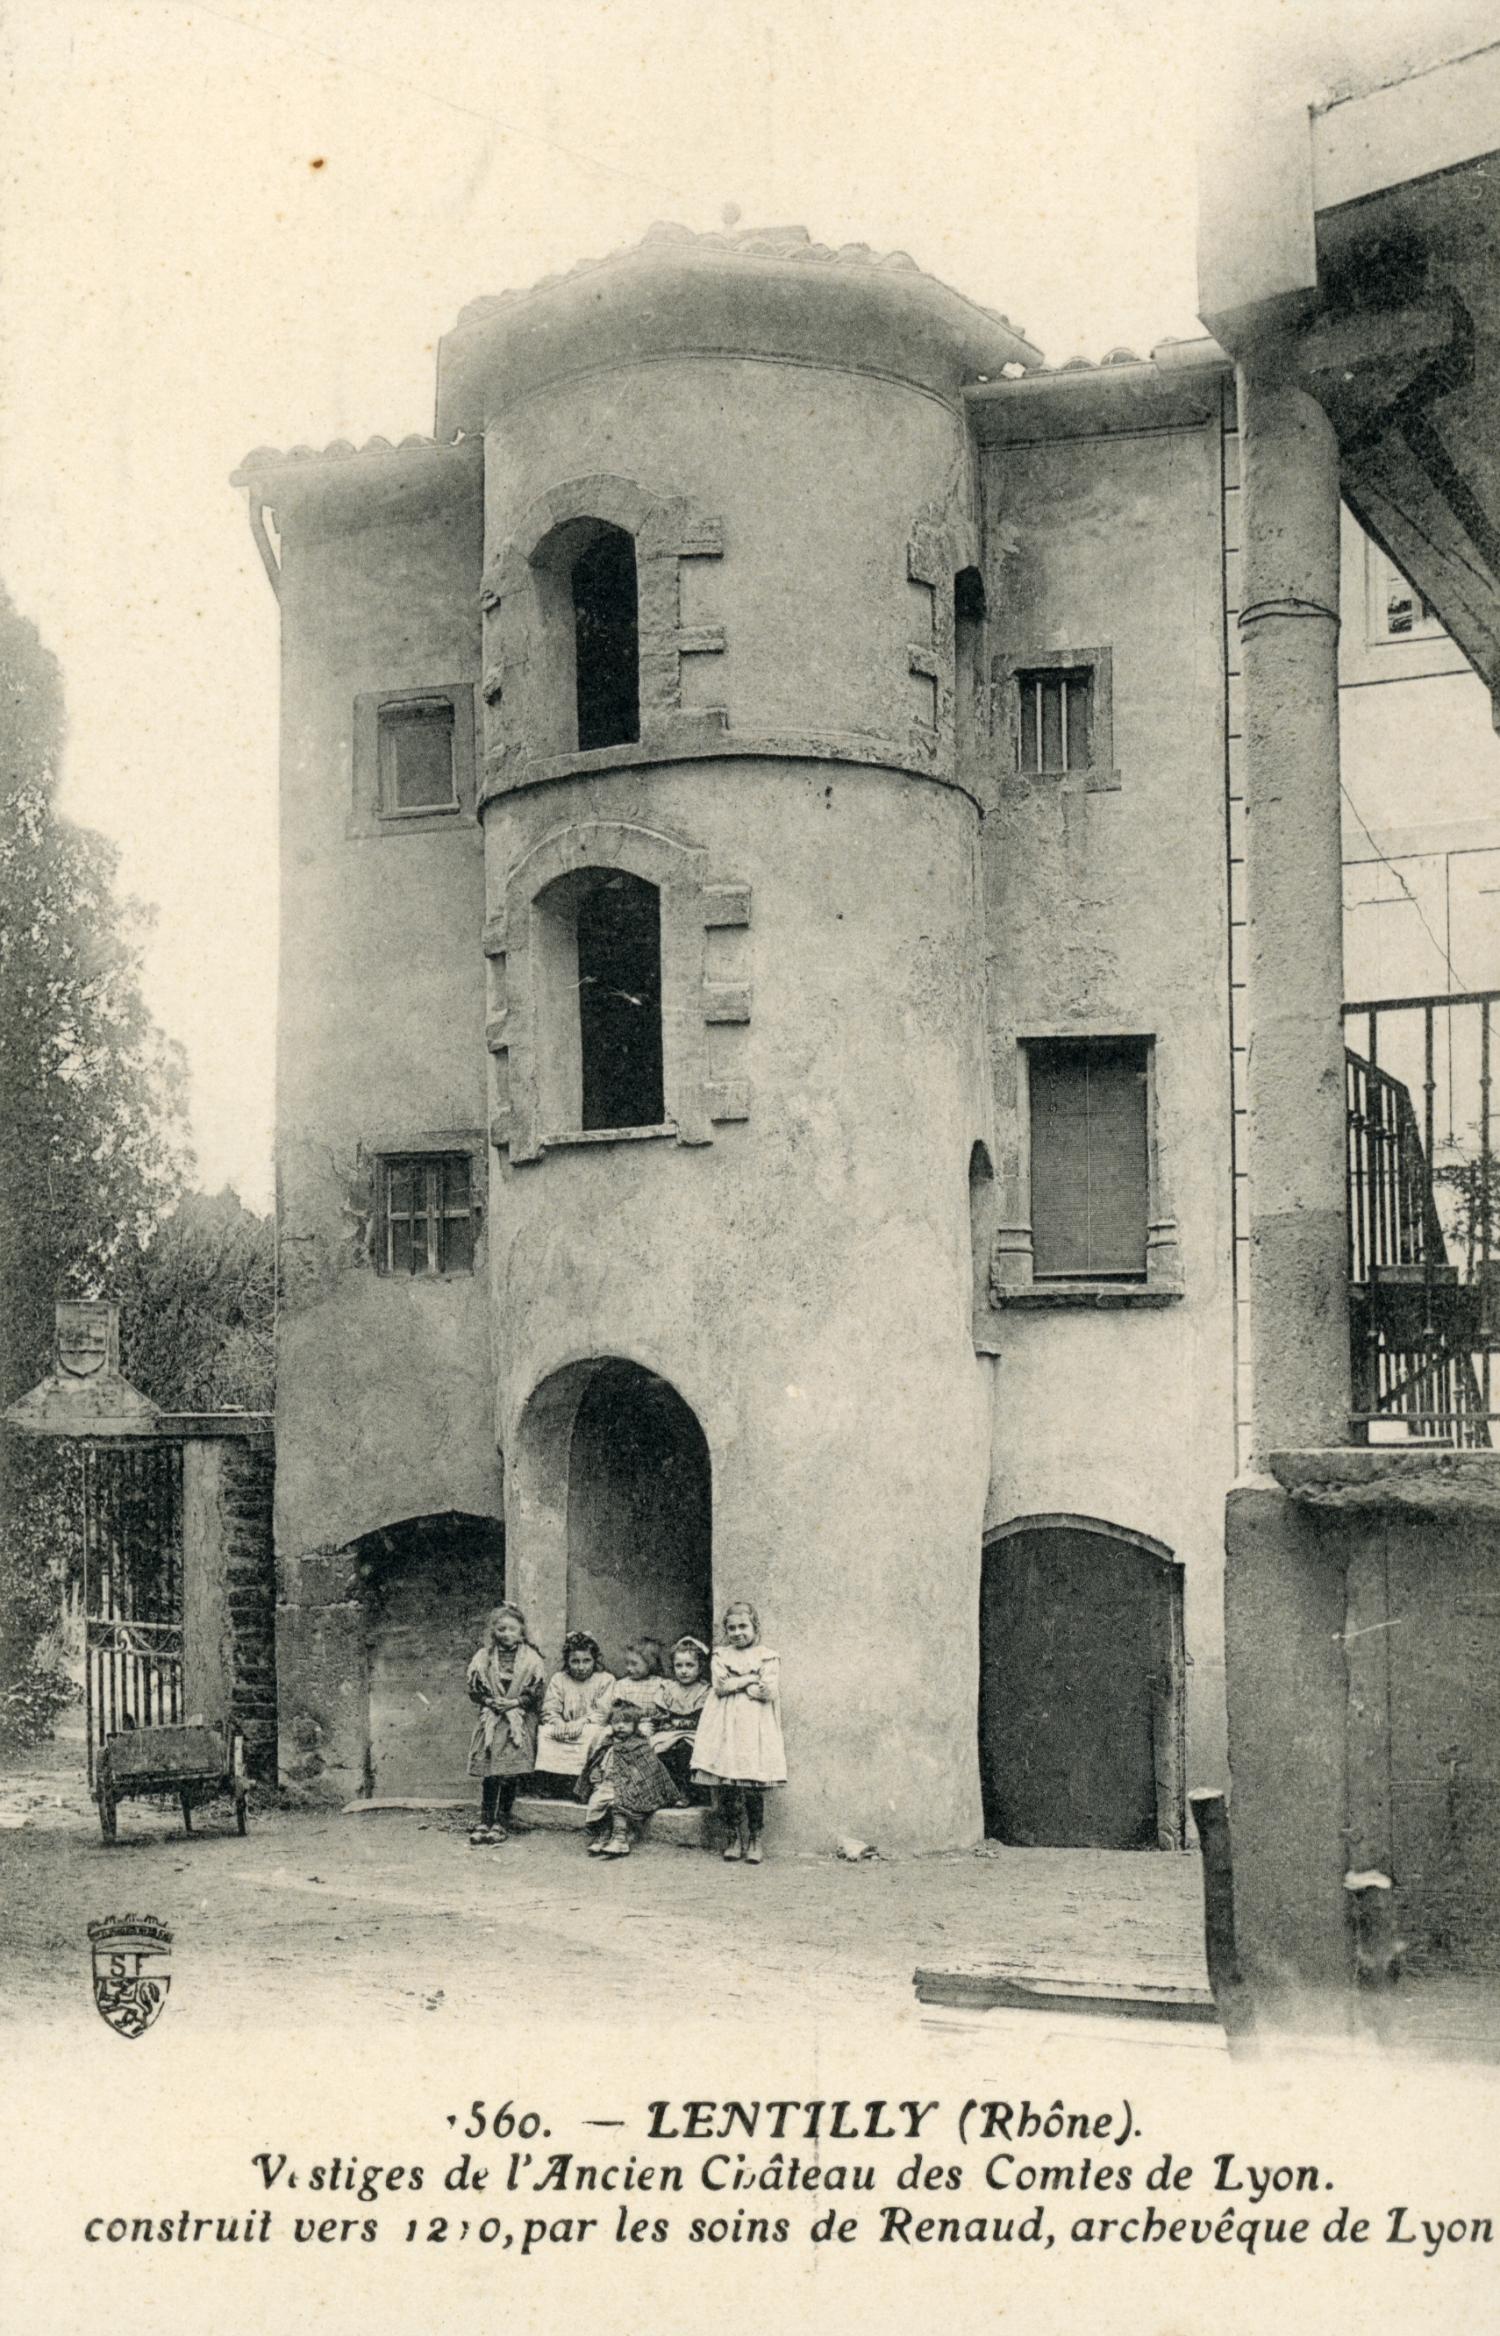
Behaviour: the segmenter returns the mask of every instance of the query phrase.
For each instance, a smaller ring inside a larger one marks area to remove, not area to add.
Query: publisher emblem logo
[[[154,1917],[128,1914],[89,1923],[88,1931],[91,1944],[94,1999],[100,2016],[117,2034],[134,2040],[153,2024],[164,2005],[170,1985],[169,1965],[172,1931]]]

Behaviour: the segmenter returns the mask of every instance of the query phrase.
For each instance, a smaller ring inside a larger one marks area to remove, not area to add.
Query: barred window
[[[383,1157],[377,1164],[376,1269],[387,1275],[439,1275],[473,1271],[478,1208],[472,1189],[472,1161],[466,1153]]]
[[[1092,767],[1093,676],[1090,667],[1020,670],[1016,676],[1018,699],[1016,730],[1018,770],[1027,775],[1057,775]]]

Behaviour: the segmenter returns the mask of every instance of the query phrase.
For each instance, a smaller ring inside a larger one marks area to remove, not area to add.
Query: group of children
[[[549,1678],[519,1607],[501,1604],[489,1617],[487,1639],[467,1667],[468,1698],[479,1707],[469,1769],[483,1777],[481,1823],[469,1836],[475,1847],[504,1841],[514,1800],[523,1778],[573,1779],[572,1791],[585,1804],[591,1856],[626,1857],[652,1815],[711,1789],[725,1835],[722,1856],[760,1864],[765,1790],[787,1780],[780,1721],[778,1657],[761,1643],[758,1617],[750,1605],[737,1601],[724,1612],[722,1642],[711,1651],[700,1640],[685,1635],[671,1647],[669,1676],[663,1644],[650,1636],[631,1642],[618,1677],[606,1669],[597,1640],[577,1630],[564,1641],[562,1667]]]

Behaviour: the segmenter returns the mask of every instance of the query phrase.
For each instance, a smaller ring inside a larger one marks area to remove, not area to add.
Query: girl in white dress
[[[760,1642],[760,1625],[753,1606],[736,1601],[724,1613],[722,1642],[713,1651],[710,1669],[710,1690],[695,1737],[692,1758],[693,1781],[713,1786],[726,1834],[724,1859],[760,1864],[765,1790],[785,1783],[787,1771],[780,1719],[779,1658]]]

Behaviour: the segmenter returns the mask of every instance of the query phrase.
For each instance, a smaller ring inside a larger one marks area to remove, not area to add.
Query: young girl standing
[[[473,1656],[467,1670],[467,1693],[479,1710],[469,1761],[469,1773],[483,1775],[481,1824],[470,1833],[471,1845],[484,1846],[507,1839],[507,1823],[520,1779],[534,1770],[539,1716],[547,1682],[539,1650],[529,1641],[524,1614],[514,1604],[501,1604],[489,1615],[486,1642]]]
[[[722,1642],[714,1648],[710,1668],[710,1689],[693,1744],[692,1781],[713,1786],[727,1838],[722,1857],[758,1864],[762,1859],[761,1839],[765,1790],[785,1782],[787,1773],[780,1720],[778,1656],[760,1643],[759,1619],[750,1604],[736,1601],[724,1613]]]

